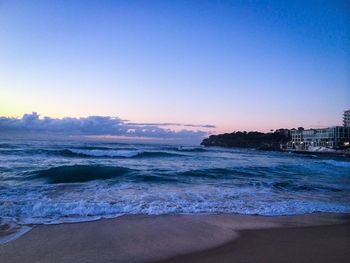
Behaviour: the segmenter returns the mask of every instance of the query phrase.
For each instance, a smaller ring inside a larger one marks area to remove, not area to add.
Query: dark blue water
[[[7,141],[1,140],[0,145],[0,220],[17,224],[38,223],[54,223],[90,220],[103,217],[114,217],[126,214],[227,213],[271,215],[286,215],[316,212],[350,212],[350,162],[346,159],[323,158],[315,156],[306,156],[288,153],[258,151],[247,149],[233,149],[171,146],[165,145],[108,143],[104,142],[60,141]]]

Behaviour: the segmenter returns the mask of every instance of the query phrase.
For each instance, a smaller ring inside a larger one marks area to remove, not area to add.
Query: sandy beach
[[[6,263],[13,262],[160,262],[329,262],[349,262],[350,256],[350,214],[339,214],[321,213],[298,216],[268,217],[260,216],[225,215],[192,215],[132,216],[125,216],[113,219],[105,219],[91,222],[51,225],[38,225],[26,234],[15,240],[0,246],[0,262]]]
[[[254,230],[244,230],[240,231],[240,238],[236,240],[215,248],[174,257],[160,262],[174,263],[177,262],[268,262],[299,262],[349,262],[350,258],[350,223],[346,224],[326,226],[268,229]]]

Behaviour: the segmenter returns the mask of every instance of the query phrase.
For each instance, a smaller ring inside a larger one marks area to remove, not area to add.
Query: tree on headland
[[[235,132],[216,135],[212,135],[208,138],[204,139],[201,144],[205,146],[214,146],[231,147],[254,148],[268,150],[280,150],[280,144],[285,143],[290,140],[290,135],[289,130],[285,129],[280,129],[273,132],[265,133],[254,131],[250,132],[244,131],[243,132],[239,131]]]

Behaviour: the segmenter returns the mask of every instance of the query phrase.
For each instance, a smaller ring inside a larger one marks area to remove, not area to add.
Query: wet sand
[[[296,262],[303,262],[307,263],[314,262],[329,262],[346,263],[350,262],[350,223],[338,225],[311,227],[288,228],[253,230],[246,230],[240,231],[240,238],[236,240],[215,248],[174,257],[170,259],[158,262],[171,263],[199,262],[203,263],[216,262],[233,262],[237,263],[260,262],[278,263],[283,262],[289,263]]]
[[[0,246],[0,262],[4,263],[13,262],[168,262],[350,262],[350,215],[321,213],[298,216],[273,217],[230,215],[193,215],[161,216],[125,216],[113,219],[105,219],[93,222],[51,225],[35,225],[31,231],[17,239]]]

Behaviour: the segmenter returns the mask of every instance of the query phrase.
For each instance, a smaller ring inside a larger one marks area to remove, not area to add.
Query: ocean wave
[[[18,147],[19,146],[7,143],[0,143],[0,150],[1,148],[8,149],[14,149]]]
[[[71,165],[69,166],[59,166],[41,170],[30,172],[25,175],[13,177],[18,180],[28,180],[45,179],[47,183],[51,184],[66,183],[81,183],[96,180],[104,180],[108,179],[119,178],[119,181],[130,181],[142,183],[142,182],[157,183],[196,183],[198,179],[201,180],[206,180],[217,179],[219,183],[222,180],[230,180],[231,184],[250,185],[248,181],[255,177],[255,178],[262,179],[266,177],[266,174],[253,168],[233,168],[229,169],[219,168],[205,169],[189,170],[181,172],[157,171],[156,169],[151,171],[145,171],[116,166],[82,165]],[[142,155],[147,155],[158,154],[160,153],[142,153]]]
[[[68,149],[67,152],[71,152],[72,154],[76,154],[82,156],[101,157],[124,157],[128,158],[137,156],[144,152],[141,150],[119,150],[121,149],[114,150],[110,149],[106,150],[98,149]]]
[[[181,157],[186,156],[186,155],[178,153],[167,152],[159,151],[145,151],[135,156],[138,157]]]
[[[330,165],[338,167],[350,168],[350,161],[346,162],[347,161],[330,160],[324,160],[319,163],[321,163]]]
[[[180,182],[176,176],[169,176],[153,174],[154,175],[138,175],[136,179],[135,177],[135,181],[153,183],[169,183]]]
[[[25,180],[45,179],[47,183],[51,184],[66,183],[82,183],[97,180],[106,180],[115,178],[119,178],[119,180],[138,182],[159,183],[172,183],[176,182],[183,183],[188,183],[188,179],[194,178],[215,179],[230,179],[246,177],[246,178],[250,177],[259,176],[250,172],[238,169],[234,170],[230,169],[214,169],[192,170],[182,172],[168,173],[156,172],[158,171],[149,172],[139,171],[128,168],[111,166],[85,165],[73,165],[69,166],[60,166],[42,170],[31,172],[29,177],[22,177]]]
[[[304,182],[302,183],[297,183],[293,181],[283,181],[279,182],[276,182],[271,185],[274,189],[286,192],[337,192],[341,192],[345,190],[341,189],[335,187],[324,185],[320,185],[309,183]]]
[[[206,178],[219,179],[232,178],[236,176],[256,176],[258,175],[248,169],[237,168],[235,169],[215,168],[211,168],[213,169],[205,169],[191,170],[179,173],[178,175],[184,177],[201,177]]]
[[[350,204],[333,202],[329,200],[322,201],[314,200],[298,200],[290,198],[272,198],[271,192],[262,192],[252,188],[239,188],[233,189],[208,185],[190,187],[186,186],[172,187],[168,185],[152,185],[146,184],[136,187],[131,184],[121,184],[105,187],[94,184],[83,188],[79,187],[62,192],[58,189],[47,188],[18,197],[18,195],[6,196],[0,206],[3,216],[18,220],[22,224],[47,224],[86,221],[131,214],[145,214],[149,215],[170,214],[222,213],[252,214],[273,216],[282,215],[291,215],[318,212],[350,212]]]
[[[120,149],[102,148],[98,148],[89,147],[85,148],[58,149],[25,149],[27,150],[19,149],[6,149],[0,150],[0,155],[25,156],[42,156],[40,155],[49,156],[54,156],[87,158],[92,157],[96,158],[100,157],[109,158],[118,158],[151,157],[169,157],[184,156],[184,154],[174,152],[166,151],[158,151],[135,149]]]
[[[60,151],[60,154],[70,157],[112,157],[110,158],[117,157],[125,158],[142,157],[164,157],[179,156],[183,156],[182,154],[163,151],[156,151],[134,150],[119,150],[121,149],[114,150],[104,150],[94,149],[90,150],[82,149],[66,149],[68,150],[64,150]]]
[[[176,148],[177,151],[190,152],[206,152],[207,150],[203,147],[198,147],[184,146],[180,146]]]
[[[115,178],[130,173],[132,170],[128,168],[121,167],[103,166],[77,165],[71,166],[63,166],[55,167],[43,170],[36,171],[31,174],[33,174],[32,179],[45,179],[48,183],[52,184],[65,183],[79,183],[91,181],[96,180],[103,180]]]
[[[105,146],[81,146],[77,147],[71,147],[75,149],[91,150],[112,150],[116,148],[113,148]],[[120,150],[127,149],[131,149],[129,148],[119,148],[118,146],[118,149],[122,149]]]

